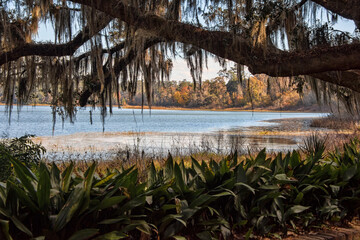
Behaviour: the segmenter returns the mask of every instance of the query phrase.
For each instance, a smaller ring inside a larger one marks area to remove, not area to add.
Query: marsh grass
[[[359,119],[353,116],[349,116],[341,117],[333,114],[326,117],[320,118],[314,118],[311,123],[310,126],[316,128],[324,128],[336,130],[343,130],[358,131],[359,129]]]

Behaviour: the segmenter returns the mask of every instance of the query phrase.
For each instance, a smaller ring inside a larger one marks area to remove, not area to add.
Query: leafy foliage
[[[30,138],[34,136],[30,135],[25,135],[19,138],[9,139],[5,139],[0,142],[0,181],[4,181],[10,176],[11,172],[11,164],[9,160],[10,156],[17,159],[28,167],[39,164],[41,158],[41,154],[45,152],[45,148],[39,144],[35,144]]]
[[[138,169],[134,166],[128,169],[110,170],[101,174],[96,174],[96,163],[91,164],[85,172],[79,172],[71,161],[62,174],[54,163],[49,166],[41,162],[33,172],[15,156],[7,155],[13,165],[14,177],[0,185],[0,222],[2,226],[0,237],[7,239],[29,239],[34,238],[57,239],[119,239],[131,237],[137,239],[141,238],[180,239],[188,238],[195,239],[227,238],[236,233],[249,237],[253,234],[272,236],[271,234],[285,234],[289,231],[299,231],[324,222],[340,222],[349,221],[360,214],[360,190],[358,184],[360,180],[359,141],[355,140],[343,146],[343,151],[336,150],[324,157],[324,148],[315,148],[303,157],[296,151],[285,155],[281,153],[273,158],[268,158],[264,149],[256,156],[251,156],[240,162],[236,153],[220,161],[198,162],[195,158],[190,162],[176,162],[170,155],[161,169],[157,169],[154,163],[150,164],[145,181],[140,177]]]

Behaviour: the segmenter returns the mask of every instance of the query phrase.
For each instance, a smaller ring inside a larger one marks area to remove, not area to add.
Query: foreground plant
[[[162,169],[156,169],[154,163],[150,164],[145,182],[140,180],[138,169],[134,166],[127,169],[109,170],[98,176],[95,162],[84,172],[79,171],[71,162],[62,173],[55,164],[48,166],[41,162],[33,172],[14,156],[7,156],[13,165],[14,177],[0,185],[0,222],[1,226],[0,239],[119,239],[123,238],[144,239],[156,238],[165,239],[200,239],[223,238],[227,239],[239,234],[248,238],[254,235],[263,235],[273,237],[280,237],[290,231],[299,232],[312,226],[328,222],[347,222],[359,215],[360,203],[360,164],[359,141],[355,140],[344,146],[343,151],[336,151],[324,157],[324,147],[315,148],[302,158],[297,151],[284,155],[280,153],[274,158],[268,158],[264,150],[255,156],[239,162],[236,153],[220,161],[198,162],[195,158],[189,163],[182,161],[176,162],[170,155]]]

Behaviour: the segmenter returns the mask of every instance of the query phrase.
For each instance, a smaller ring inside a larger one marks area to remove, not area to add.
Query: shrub
[[[128,169],[108,170],[99,176],[96,173],[96,163],[91,164],[85,172],[78,171],[72,161],[61,174],[54,162],[50,167],[41,162],[33,171],[13,156],[8,156],[13,165],[15,177],[0,185],[0,237],[18,239],[119,239],[123,238],[140,239],[227,239],[234,235],[243,235],[247,238],[254,234],[271,237],[285,235],[289,231],[299,232],[326,222],[347,222],[359,215],[360,205],[360,163],[359,140],[354,140],[348,144],[344,144],[343,152],[337,151],[330,153],[324,158],[322,145],[313,148],[302,158],[298,151],[289,152],[285,156],[281,153],[272,158],[267,157],[265,150],[261,151],[256,157],[249,157],[239,163],[236,153],[219,161],[199,162],[193,158],[190,164],[183,161],[176,162],[170,155],[161,169],[156,169],[154,163],[150,164],[146,180],[142,181],[135,166]]]
[[[10,156],[17,159],[21,162],[25,164],[29,168],[36,165],[40,162],[41,156],[45,151],[45,148],[39,144],[35,144],[31,139],[32,135],[26,135],[19,138],[7,139],[3,139],[0,143],[0,181],[6,180],[11,174],[11,169]]]

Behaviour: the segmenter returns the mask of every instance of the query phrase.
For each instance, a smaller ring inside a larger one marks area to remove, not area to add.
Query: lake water
[[[114,108],[112,116],[109,113],[105,120],[105,132],[150,132],[173,133],[213,133],[219,131],[252,126],[263,126],[271,124],[263,121],[274,119],[290,118],[317,117],[325,115],[318,113],[264,112],[199,111],[185,110],[150,110],[144,110],[142,114],[140,109],[120,109]],[[0,135],[10,137],[19,137],[25,134],[30,134],[38,136],[50,136],[53,134],[52,129],[52,115],[50,106],[23,106],[19,113],[14,106],[10,123],[6,112],[5,106],[0,106]],[[98,132],[103,132],[103,127],[99,110],[93,110],[92,116],[93,124],[90,124],[90,108],[83,108],[78,110],[75,122],[71,123],[66,119],[63,125],[60,117],[57,118],[54,134],[55,136],[66,135],[77,133]]]

